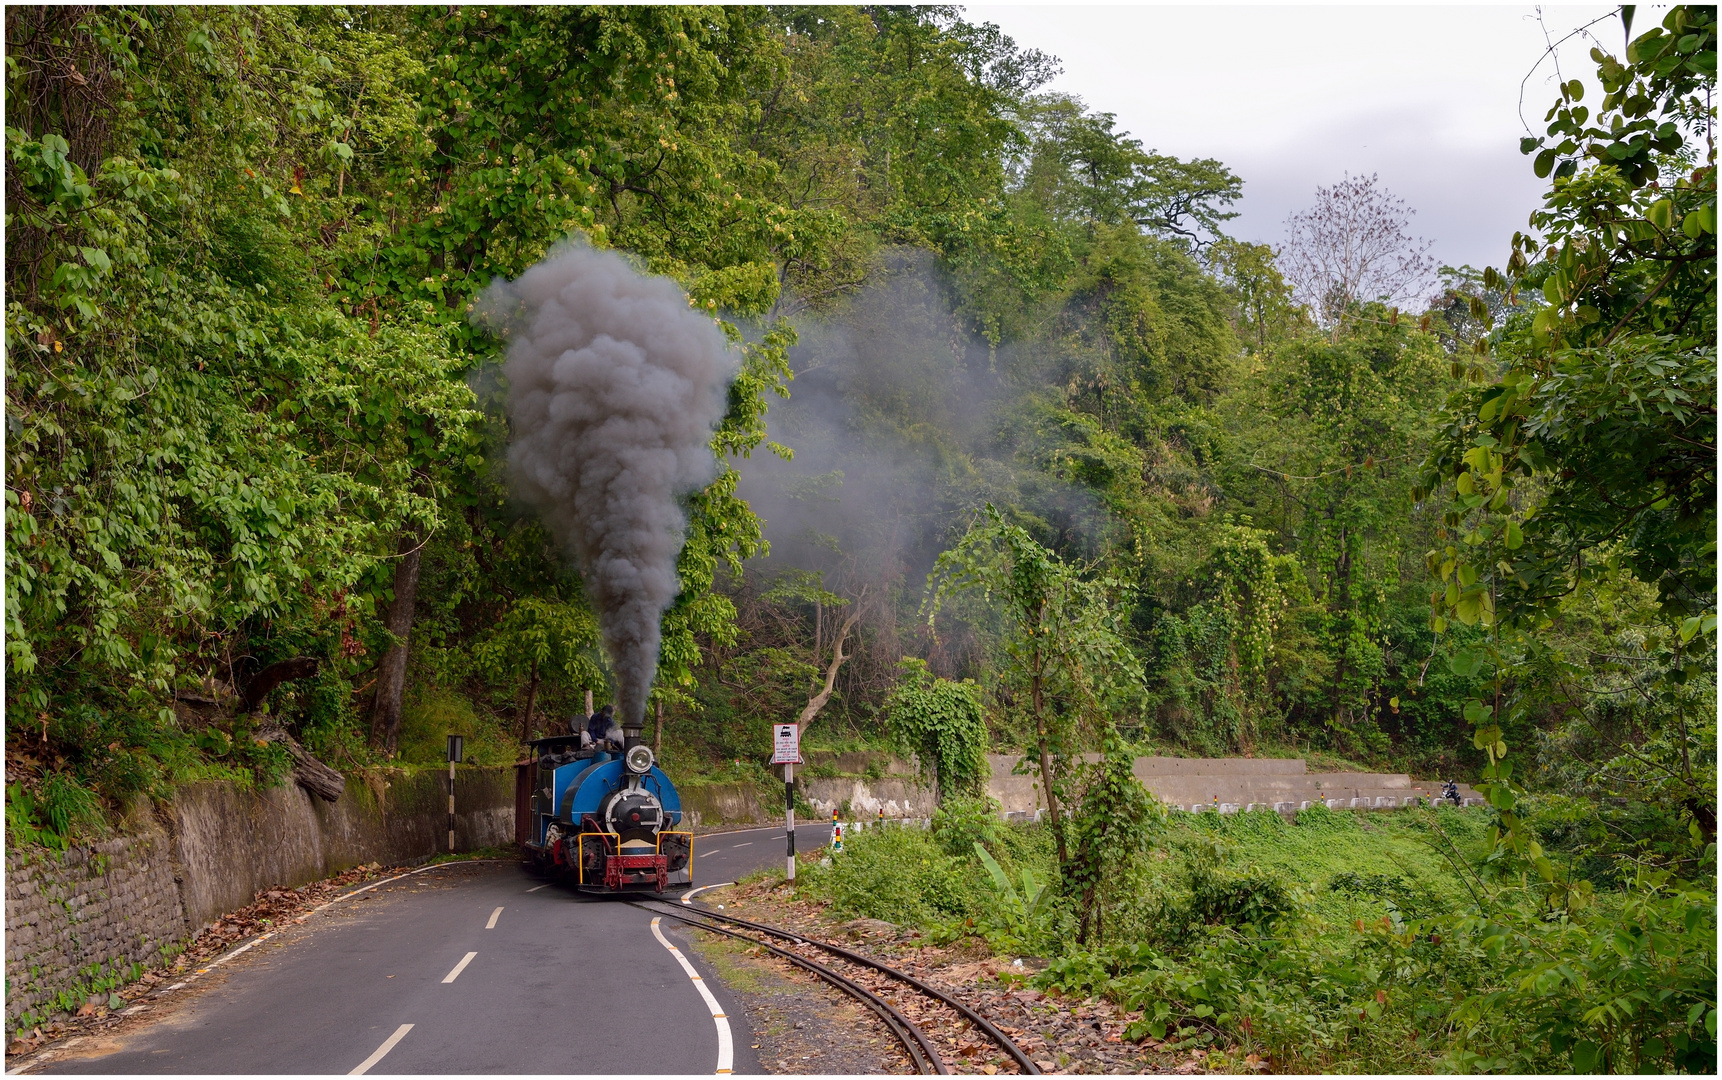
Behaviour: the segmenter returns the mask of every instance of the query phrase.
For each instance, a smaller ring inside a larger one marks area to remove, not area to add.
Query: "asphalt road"
[[[655,937],[650,913],[609,897],[595,898],[533,878],[512,863],[449,864],[381,887],[365,897],[341,903],[209,974],[178,1002],[156,1007],[162,1017],[31,1069],[50,1073],[348,1073],[391,1044],[367,1073],[712,1073],[719,1057],[718,1030],[706,1001],[676,958]],[[782,826],[696,837],[695,887],[727,881],[785,858]],[[695,968],[732,1024],[735,1073],[761,1072],[749,1044],[747,1023],[722,984],[687,945],[681,925],[665,919],[658,929]],[[829,839],[830,823],[797,828],[798,850],[820,846]]]
[[[766,866],[783,867],[786,862],[787,847],[784,826],[695,836],[694,887],[731,881]],[[797,851],[806,851],[825,846],[831,839],[831,822],[825,821],[812,823],[798,822],[796,831]]]

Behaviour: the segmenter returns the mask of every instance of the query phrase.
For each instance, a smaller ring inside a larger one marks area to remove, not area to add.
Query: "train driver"
[[[614,706],[607,703],[589,718],[581,738],[582,747],[603,750],[620,748],[624,740],[623,731],[613,718]]]

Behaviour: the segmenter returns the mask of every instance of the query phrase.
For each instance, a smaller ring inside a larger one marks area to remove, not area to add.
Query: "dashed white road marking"
[[[712,889],[730,886],[736,884],[733,882],[727,882],[723,883],[717,883],[692,889],[681,898],[681,902],[685,905],[691,903],[691,898],[701,892]]]
[[[338,896],[315,907],[294,919],[294,924],[303,924],[314,915],[336,904],[347,901],[387,884],[428,871],[473,863],[508,861],[499,859],[471,859],[432,864],[381,880]],[[252,948],[277,935],[281,931],[269,931],[208,963],[184,979],[154,992],[150,997],[159,997],[173,991],[184,989],[200,976],[242,954]],[[5,1075],[17,1075],[55,1059],[68,1044],[49,1047],[22,1064],[6,1071]],[[378,1061],[412,1025],[403,1026],[390,1041],[386,1042],[375,1057]],[[374,1059],[359,1067],[361,1072],[375,1064]]]
[[[527,893],[532,893],[548,887],[552,883],[546,883],[526,890]]]
[[[730,1074],[733,1069],[733,1040],[727,1017],[718,1001],[696,970],[679,949],[665,938],[660,928],[661,919],[655,916],[651,923],[652,934],[676,959],[703,998],[714,1020],[717,1031],[719,1047],[715,1074]]]
[[[459,975],[476,956],[476,950],[465,954],[463,958],[442,981],[443,984],[449,984],[454,982]]]
[[[493,929],[497,924],[498,919],[504,908],[499,905],[492,913],[486,925],[485,929]]]
[[[737,845],[733,845],[730,850],[734,850],[748,846],[752,846],[753,842],[747,842]]]
[[[401,1040],[415,1025],[407,1023],[399,1026],[391,1036],[367,1059],[348,1073],[348,1075],[364,1075],[371,1068],[380,1062]]]

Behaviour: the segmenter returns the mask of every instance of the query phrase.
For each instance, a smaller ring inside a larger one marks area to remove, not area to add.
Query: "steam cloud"
[[[797,320],[800,344],[790,351],[795,378],[788,401],[773,401],[767,417],[769,437],[795,449],[793,462],[763,453],[734,463],[740,475],[738,493],[764,521],[771,554],[754,562],[767,572],[786,567],[817,571],[839,592],[868,583],[876,596],[902,589],[915,599],[936,559],[986,501],[1009,507],[1042,523],[1044,535],[1069,551],[1095,555],[1108,524],[1095,497],[1036,465],[1044,437],[1020,419],[1024,387],[1060,385],[1069,379],[1049,358],[996,349],[965,330],[932,258],[922,251],[888,251],[864,288],[838,314]]]
[[[474,318],[507,334],[508,411],[511,431],[508,459],[515,491],[538,511],[558,542],[574,555],[598,615],[605,647],[617,675],[617,717],[626,728],[641,725],[661,643],[660,619],[680,590],[676,566],[687,524],[679,498],[710,483],[718,472],[709,439],[726,411],[727,392],[740,363],[711,319],[691,309],[681,289],[668,279],[643,276],[619,256],[587,247],[563,246],[512,282],[498,280],[484,292],[474,310]]]

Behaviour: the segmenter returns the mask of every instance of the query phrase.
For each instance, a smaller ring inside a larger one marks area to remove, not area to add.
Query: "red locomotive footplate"
[[[605,886],[611,889],[619,889],[625,884],[642,884],[654,877],[657,891],[662,892],[668,889],[668,857],[661,854],[646,855],[607,855],[605,866]]]

